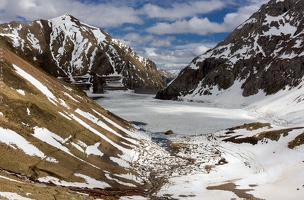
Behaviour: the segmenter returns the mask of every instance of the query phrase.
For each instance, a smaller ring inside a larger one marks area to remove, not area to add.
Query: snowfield
[[[102,98],[95,100],[102,106],[114,113],[132,122],[149,133],[152,138],[158,137],[171,140],[171,147],[168,151],[155,148],[148,143],[144,146],[145,150],[139,152],[138,161],[132,165],[145,177],[150,177],[150,180],[155,181],[154,195],[171,199],[190,199],[199,200],[204,199],[208,200],[225,199],[301,199],[304,195],[303,169],[304,165],[304,145],[293,148],[287,148],[294,139],[304,131],[304,127],[301,107],[296,107],[302,104],[283,103],[291,97],[285,91],[266,98],[262,101],[255,99],[249,99],[251,105],[243,108],[229,105],[224,106],[221,97],[217,102],[201,103],[182,101],[177,102],[156,100],[150,95],[135,94],[129,91],[127,92],[110,92],[106,94],[102,94]],[[279,138],[262,137],[253,144],[249,142],[228,142],[224,139],[235,138],[244,139],[253,138],[267,132],[273,133]],[[267,122],[267,115],[270,124],[255,128],[255,122]],[[250,124],[247,128],[241,126],[236,128],[227,130],[227,128],[245,123]],[[174,131],[175,135],[165,136],[161,134],[170,129]],[[287,121],[298,119],[293,123],[282,123],[283,118]],[[291,98],[301,92],[295,91]],[[131,197],[126,197],[122,199],[134,199]],[[294,114],[290,117],[289,110]],[[283,106],[289,104],[289,109]],[[276,124],[274,119],[280,119]],[[274,105],[277,104],[283,105],[280,107]]]
[[[211,133],[227,128],[245,123],[256,121],[256,119],[248,115],[246,110],[238,108],[234,108],[216,107],[211,104],[206,104],[194,102],[178,101],[166,101],[155,99],[154,95],[140,94],[136,94],[130,91],[123,92],[117,91],[113,91],[100,95],[102,98],[97,99],[96,102],[106,109],[115,114],[133,123],[146,131],[153,133],[163,133],[169,130],[173,130],[173,132],[179,135],[191,135]],[[94,96],[94,94],[87,94],[90,96]]]

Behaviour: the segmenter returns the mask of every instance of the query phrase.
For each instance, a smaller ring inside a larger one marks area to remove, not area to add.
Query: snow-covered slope
[[[242,96],[248,96],[256,94],[261,90],[268,95],[273,94],[287,87],[297,87],[303,80],[303,71],[302,61],[304,56],[303,51],[303,44],[304,26],[302,18],[303,14],[303,1],[291,0],[280,1],[272,0],[267,4],[262,6],[260,10],[249,19],[241,25],[229,36],[215,47],[204,54],[194,59],[190,65],[183,69],[176,81],[171,84],[166,91],[159,95],[160,98],[174,98],[188,94],[196,96],[213,95],[218,90],[226,90],[231,87],[236,83],[241,82],[238,86],[241,91]]]
[[[277,116],[286,120],[297,122],[292,116],[303,112],[304,74],[303,62],[304,58],[304,23],[303,19],[304,9],[304,1],[292,0],[284,0],[282,1],[272,0],[263,6],[245,22],[234,30],[228,37],[214,48],[208,51],[204,54],[195,58],[166,89],[158,94],[156,98],[167,99],[183,99],[201,101],[234,106],[246,106],[251,105],[252,112],[257,111],[264,113],[257,114],[267,118]]]
[[[7,40],[15,50],[20,55],[52,75],[58,77],[67,77],[72,82],[76,82],[80,77],[82,81],[94,82],[95,91],[104,83],[100,76],[110,75],[121,76],[123,85],[130,89],[137,88],[163,88],[166,84],[156,69],[155,63],[148,59],[140,57],[129,47],[114,39],[108,34],[97,28],[86,24],[67,14],[56,18],[48,20],[39,20],[26,24],[18,22],[13,22],[0,25],[0,36]]]

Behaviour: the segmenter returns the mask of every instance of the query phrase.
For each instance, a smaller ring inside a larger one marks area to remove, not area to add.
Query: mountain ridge
[[[256,94],[261,90],[267,95],[274,94],[286,88],[299,86],[303,80],[304,73],[303,62],[303,47],[304,24],[301,16],[303,16],[303,1],[291,0],[280,1],[273,0],[262,6],[260,10],[254,14],[246,21],[238,27],[222,42],[202,55],[194,58],[192,62],[180,72],[179,76],[163,91],[158,94],[156,98],[165,99],[177,99],[184,96],[201,96],[203,100],[205,96],[212,95],[213,91],[221,90],[223,91],[228,90],[233,86],[235,82],[242,82],[240,89],[243,97],[248,97]],[[285,70],[286,66],[288,66],[289,70]]]
[[[104,84],[104,81],[98,77],[110,75],[118,75],[122,77],[121,84],[129,89],[140,88],[149,88],[158,89],[163,88],[166,84],[157,71],[155,63],[148,59],[140,57],[129,47],[114,39],[108,34],[96,27],[85,24],[69,14],[66,14],[62,16],[48,20],[39,20],[29,23],[12,22],[0,25],[0,36],[4,37],[11,46],[22,56],[35,65],[40,67],[50,74],[56,77],[68,77],[71,82],[75,82],[74,76],[80,76],[87,77],[90,83],[95,82],[96,90]]]

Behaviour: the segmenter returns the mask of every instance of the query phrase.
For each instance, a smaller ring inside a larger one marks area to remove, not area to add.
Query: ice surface
[[[100,105],[114,113],[132,122],[143,129],[150,132],[157,133],[162,133],[172,129],[176,134],[185,135],[192,135],[206,133],[210,133],[244,123],[255,121],[255,119],[247,115],[247,111],[241,109],[213,107],[210,105],[201,103],[191,102],[164,101],[155,99],[153,95],[134,94],[133,92],[126,91],[128,92],[111,92],[104,94],[102,98],[96,101]]]

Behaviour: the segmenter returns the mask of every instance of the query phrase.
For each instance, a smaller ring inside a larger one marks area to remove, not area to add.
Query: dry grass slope
[[[71,85],[61,82],[28,63],[12,52],[0,40],[0,44],[3,48],[4,57],[0,63],[3,70],[3,81],[0,93],[1,98],[0,111],[0,126],[5,130],[10,130],[17,133],[41,151],[45,156],[44,158],[28,155],[15,144],[6,145],[0,142],[0,169],[6,171],[11,172],[17,175],[21,175],[34,182],[30,183],[26,182],[27,192],[33,193],[45,190],[50,190],[51,196],[42,199],[52,199],[57,195],[56,199],[67,199],[59,197],[62,190],[55,187],[45,189],[34,187],[30,190],[31,186],[41,177],[51,176],[69,182],[79,182],[86,183],[85,179],[75,175],[75,173],[84,175],[106,183],[116,190],[134,190],[130,185],[140,186],[143,190],[149,187],[149,184],[143,185],[131,180],[115,176],[115,174],[128,174],[138,175],[130,168],[125,168],[110,159],[112,156],[117,158],[124,153],[121,149],[130,149],[136,146],[127,134],[104,119],[101,115],[109,119],[113,122],[127,129],[131,128],[127,122],[105,110],[98,105],[81,91]],[[49,89],[58,102],[53,103],[34,85],[16,73],[13,64],[25,71]],[[44,128],[62,138],[65,142],[57,141],[63,146],[59,149],[33,136],[36,128]],[[85,154],[85,147],[82,152],[73,144],[79,144],[80,141],[87,146],[91,146],[100,143],[98,147],[99,151],[103,152],[103,156],[91,155]],[[119,134],[119,135],[114,134],[103,127],[98,125],[75,111],[78,109],[92,116]],[[79,119],[92,128],[90,130],[86,127],[70,117],[73,116]],[[7,191],[15,191],[20,186],[12,185],[10,187],[6,186]],[[7,181],[0,178],[0,184],[4,186]],[[93,129],[102,134],[104,139],[92,131]],[[71,195],[71,197],[78,199],[79,194]],[[108,175],[120,181],[108,179]],[[67,189],[63,189],[61,193],[66,193]],[[57,162],[51,162],[50,159],[55,159]],[[32,198],[41,199],[38,195]],[[119,181],[123,182],[127,184],[118,183]],[[112,144],[117,144],[120,148]],[[69,149],[64,152],[63,149]]]

